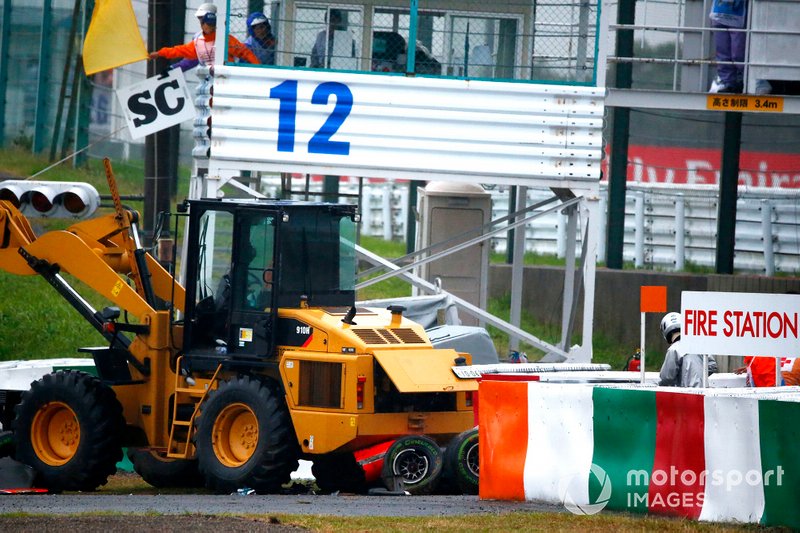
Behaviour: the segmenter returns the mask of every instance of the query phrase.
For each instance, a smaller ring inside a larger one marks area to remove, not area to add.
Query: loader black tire
[[[144,481],[156,488],[196,488],[204,486],[204,481],[199,472],[197,460],[171,459],[155,451],[145,448],[129,448],[127,454],[133,466],[135,472],[141,476]]]
[[[443,462],[441,450],[436,442],[425,436],[405,436],[394,442],[387,451],[384,460],[381,477],[385,487],[392,492],[400,488],[414,495],[430,494],[436,487],[441,477]],[[402,481],[402,487],[397,487],[394,482],[398,479]]]
[[[461,494],[477,495],[479,486],[479,460],[478,427],[465,431],[453,438],[446,448],[444,456],[444,476],[450,484],[456,487]]]
[[[299,450],[291,420],[283,395],[274,381],[247,376],[241,376],[220,383],[218,389],[209,393],[208,399],[201,405],[195,437],[199,468],[208,488],[218,493],[229,494],[240,488],[252,488],[258,493],[269,493],[278,492],[283,484],[290,480],[290,474],[297,469]]]
[[[0,431],[0,458],[14,455],[15,445],[15,439],[13,431]]]
[[[96,377],[80,371],[68,370],[51,373],[32,383],[31,388],[23,394],[20,402],[15,409],[16,459],[32,467],[36,473],[35,486],[46,488],[54,492],[66,491],[92,491],[106,483],[109,476],[116,472],[116,465],[122,458],[121,440],[125,426],[121,405],[112,389],[104,384]]]
[[[366,492],[367,488],[364,469],[358,463],[352,453],[343,453],[341,454],[327,454],[313,457],[311,470],[313,475],[320,490],[327,493],[339,491],[349,493],[361,494]]]

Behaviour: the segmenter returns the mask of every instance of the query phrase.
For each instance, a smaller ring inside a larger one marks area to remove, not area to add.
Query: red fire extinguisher
[[[637,372],[641,370],[641,354],[640,349],[637,349],[628,359],[625,364],[625,370]]]

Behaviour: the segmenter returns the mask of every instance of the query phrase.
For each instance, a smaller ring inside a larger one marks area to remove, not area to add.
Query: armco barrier
[[[673,515],[708,521],[731,521],[800,527],[800,424],[800,387],[773,389],[688,389],[501,381],[485,375],[480,384],[480,497],[484,499],[537,500],[565,505],[570,511],[585,515],[608,509]]]

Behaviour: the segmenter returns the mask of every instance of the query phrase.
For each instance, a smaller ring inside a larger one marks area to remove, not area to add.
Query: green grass
[[[0,299],[0,360],[26,360],[68,357],[87,357],[76,352],[77,347],[103,345],[107,344],[104,338],[82,318],[44,279],[38,276],[19,276],[0,271],[0,285],[3,295]],[[95,296],[92,303],[99,307],[103,305],[102,300]],[[92,292],[82,291],[83,296],[90,296]]]
[[[359,290],[357,294],[357,300],[368,300],[386,298],[406,297],[411,295],[411,285],[398,277],[393,277],[381,282],[371,285]],[[391,260],[401,257],[405,254],[405,243],[398,241],[387,241],[378,237],[362,235],[360,239],[361,246],[380,256]],[[368,277],[371,278],[384,273],[387,270],[383,270]],[[370,267],[365,262],[362,271]]]

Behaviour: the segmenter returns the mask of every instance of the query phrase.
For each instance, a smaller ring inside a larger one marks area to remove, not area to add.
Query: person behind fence
[[[737,30],[745,28],[747,17],[747,0],[713,0],[709,17],[713,28],[719,28],[714,33],[715,61],[743,63],[745,57],[747,35],[744,31],[729,31],[732,29]],[[743,89],[743,78],[744,66],[740,64],[717,64],[717,76],[712,84],[710,92],[715,93],[741,93]]]
[[[201,26],[202,33],[199,33],[188,43],[171,47],[164,47],[149,54],[149,59],[155,59],[159,57],[171,59],[182,58],[192,60],[198,60],[201,65],[214,65],[217,17],[215,12],[208,11],[199,19]],[[228,40],[228,61],[233,61],[238,58],[252,64],[259,64],[259,60],[246,46],[230,34]]]
[[[661,321],[660,328],[663,336],[669,345],[661,368],[659,385],[664,386],[693,387],[703,387],[703,356],[698,354],[687,354],[681,343],[681,332],[682,318],[680,313],[670,312],[665,315]],[[708,355],[708,368],[709,374],[717,372],[717,366],[713,356]]]
[[[328,15],[328,27],[317,34],[316,40],[311,52],[310,68],[336,68],[331,66],[332,60],[336,58],[335,50],[338,37],[336,36],[347,30],[344,19],[344,15],[340,9],[331,9]],[[349,46],[351,50],[349,53],[351,58],[355,58],[356,54],[355,45],[355,40],[349,35]]]
[[[268,18],[262,12],[252,12],[247,19],[247,30],[249,35],[245,41],[245,45],[256,55],[261,64],[268,65],[275,65],[275,49],[276,41]]]

